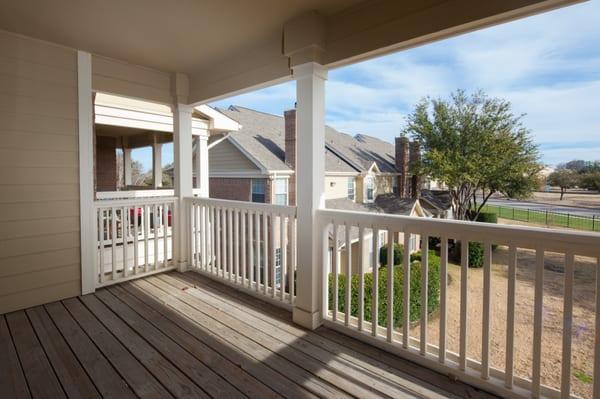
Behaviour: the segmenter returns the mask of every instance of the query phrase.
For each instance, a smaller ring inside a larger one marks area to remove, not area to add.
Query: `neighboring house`
[[[238,131],[211,137],[209,144],[210,196],[216,198],[295,205],[294,177],[296,141],[296,131],[295,110],[286,111],[283,117],[236,106],[218,110],[241,125]],[[409,143],[408,139],[399,137],[394,145],[367,135],[350,136],[327,126],[325,133],[325,200],[346,198],[359,203],[372,203],[379,194],[396,193],[400,197],[412,197],[412,191],[417,192],[421,182],[410,174],[410,163],[416,160],[419,152],[415,143]]]
[[[325,136],[325,189],[326,207],[339,209],[427,217],[446,217],[447,208],[431,195],[432,199],[425,199],[426,205],[422,206],[420,195],[422,183],[420,177],[412,174],[410,165],[419,160],[420,154],[418,145],[404,137],[397,137],[394,145],[367,135],[350,136],[326,125]],[[286,205],[295,205],[296,110],[285,111],[283,117],[261,112],[238,106],[218,110],[240,124],[238,131],[211,137],[209,145],[210,198],[216,198]],[[420,249],[420,238],[415,234],[411,239],[410,252]],[[358,253],[358,231],[351,240],[353,253]],[[353,271],[357,271],[357,257],[352,257]],[[341,241],[337,249],[345,248],[345,241]],[[365,242],[371,243],[370,235],[365,237]],[[403,243],[403,237],[394,237],[399,242]],[[331,248],[335,247],[331,237]],[[373,263],[369,257],[367,265]]]
[[[419,200],[412,198],[400,198],[393,194],[378,195],[374,203],[358,203],[345,198],[339,199],[331,199],[326,201],[326,208],[341,209],[362,212],[387,213],[398,215],[417,217],[425,217],[429,216]],[[337,248],[340,252],[340,260],[339,265],[341,273],[344,275],[347,269],[346,234],[345,226],[338,226]],[[356,275],[359,271],[359,232],[357,228],[353,228],[350,232],[350,239],[352,243],[351,250],[351,273]],[[373,233],[368,228],[363,238],[363,244],[368,250],[363,254],[364,272],[370,272],[372,269],[373,245]],[[409,251],[413,252],[419,249],[420,236],[416,234],[412,234],[410,238]],[[330,259],[331,259],[335,241],[333,228],[330,231]],[[387,241],[387,231],[379,231],[379,244]],[[404,243],[404,233],[397,233],[394,238],[395,242]],[[331,268],[332,262],[329,262]]]

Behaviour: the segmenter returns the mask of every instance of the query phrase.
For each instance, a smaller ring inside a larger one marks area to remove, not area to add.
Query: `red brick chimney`
[[[417,173],[417,167],[421,160],[420,145],[417,141],[412,141],[414,142],[410,142],[409,157],[410,161],[409,168],[409,172],[411,179],[410,194],[412,198],[417,198],[420,196],[421,186],[421,178],[419,173]]]
[[[402,198],[406,198],[409,197],[410,184],[409,175],[409,139],[403,136],[395,138],[395,163],[396,169],[399,174],[397,178],[398,195]]]
[[[285,162],[292,170],[296,171],[296,109],[292,109],[290,110],[284,111],[285,129]],[[296,186],[295,173],[289,178],[288,197],[289,205],[293,206],[296,205]]]

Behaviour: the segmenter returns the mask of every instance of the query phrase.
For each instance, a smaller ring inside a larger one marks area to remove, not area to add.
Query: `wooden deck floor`
[[[311,333],[293,324],[289,313],[193,273],[182,274],[173,272],[147,278],[100,290],[92,294],[0,316],[0,391],[5,398],[111,397],[116,398],[141,397],[156,398],[179,397],[241,397],[260,398],[283,397],[297,398],[320,397],[491,397],[485,393],[323,327]]]

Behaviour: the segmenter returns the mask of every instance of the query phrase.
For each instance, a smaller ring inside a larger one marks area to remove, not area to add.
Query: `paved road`
[[[529,209],[541,211],[550,211],[582,216],[592,217],[594,215],[600,218],[600,208],[595,209],[591,208],[584,208],[568,206],[543,204],[534,202],[526,201],[502,199],[490,199],[487,204],[493,205],[509,207]]]

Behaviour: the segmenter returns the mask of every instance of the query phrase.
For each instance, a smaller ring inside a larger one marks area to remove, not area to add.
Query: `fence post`
[[[545,223],[547,227],[548,225],[548,211],[546,208],[545,213]]]
[[[527,222],[530,222],[530,210],[528,207],[527,212]]]
[[[593,215],[592,222],[592,231],[595,231],[595,215]]]
[[[567,213],[567,228],[571,227],[570,226],[570,215],[571,214]]]
[[[512,211],[512,220],[515,220],[515,209],[513,206]]]

